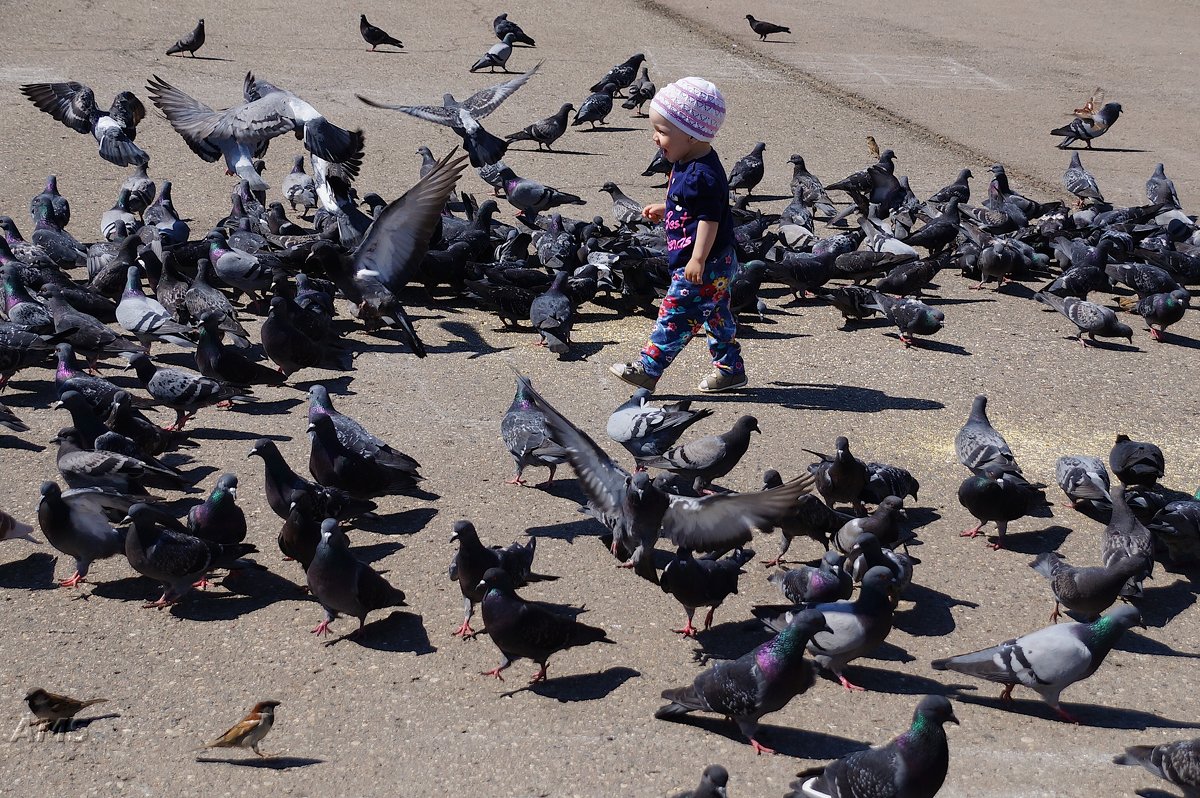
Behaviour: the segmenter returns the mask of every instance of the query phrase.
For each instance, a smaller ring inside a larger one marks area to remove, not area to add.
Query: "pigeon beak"
[[[61,400],[54,401],[49,406],[50,409],[58,409],[63,407],[63,404]]]
[[[458,540],[459,539],[459,535],[457,531],[456,531],[454,532],[453,532],[449,539],[449,542],[454,542]]]
[[[476,585],[476,590],[486,589],[487,587],[486,581],[482,580]]]
[[[119,525],[123,525],[128,523],[132,523],[132,518],[127,515],[117,524]]]
[[[718,787],[714,790],[719,798],[727,798],[727,789],[724,787]]]
[[[961,725],[959,720],[952,711],[950,715],[947,719],[948,722],[952,722],[956,725]]]

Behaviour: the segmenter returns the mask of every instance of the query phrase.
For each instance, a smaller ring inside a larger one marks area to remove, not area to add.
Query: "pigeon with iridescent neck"
[[[530,466],[548,467],[549,473],[543,485],[553,481],[557,466],[567,461],[567,451],[555,441],[547,428],[545,415],[533,406],[528,395],[531,384],[527,377],[518,376],[515,395],[501,422],[501,436],[516,465],[516,473],[506,484],[524,485],[523,471]]]

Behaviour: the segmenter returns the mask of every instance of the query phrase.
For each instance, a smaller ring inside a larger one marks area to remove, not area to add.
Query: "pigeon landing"
[[[100,155],[105,160],[122,167],[149,164],[149,156],[134,143],[137,125],[145,117],[145,107],[133,93],[126,91],[118,93],[107,113],[97,107],[93,90],[78,82],[27,84],[20,87],[21,92],[41,110],[78,133],[91,133],[97,141]]]

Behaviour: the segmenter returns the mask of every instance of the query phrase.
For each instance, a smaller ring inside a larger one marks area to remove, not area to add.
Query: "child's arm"
[[[665,203],[653,203],[645,206],[642,210],[642,217],[651,221],[657,223],[662,221],[665,214],[666,207]]]
[[[703,280],[703,269],[716,239],[719,226],[719,222],[710,220],[700,220],[697,224],[697,231],[692,250],[692,254],[685,268],[684,275],[685,279],[694,284],[701,284]]]

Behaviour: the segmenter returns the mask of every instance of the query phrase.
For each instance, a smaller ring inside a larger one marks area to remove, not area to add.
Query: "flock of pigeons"
[[[500,160],[514,141],[550,148],[572,125],[603,123],[620,91],[637,113],[655,91],[639,53],[603,76],[586,99],[501,140],[479,122],[535,75],[539,67],[459,101],[447,93],[441,106],[372,104],[452,127],[468,155],[436,158],[423,146],[419,181],[394,202],[355,189],[366,136],[333,124],[297,94],[247,74],[241,104],[219,112],[156,76],[147,83],[150,99],[195,154],[239,176],[228,214],[197,237],[173,206],[170,182],[149,177],[149,155],[134,142],[146,109],[132,92],[121,92],[106,112],[82,83],[32,83],[21,90],[37,107],[97,141],[102,159],[134,169],[88,245],[69,232],[70,204],[52,175],[29,205],[35,228],[27,240],[9,215],[1,217],[0,388],[17,372],[54,363],[56,403],[70,418],[53,440],[61,480],[42,483],[36,521],[47,542],[76,562],[63,587],[82,585],[94,560],[119,556],[163,588],[152,608],[178,603],[217,570],[253,567],[236,474],[223,474],[183,520],[158,492],[196,492],[177,450],[193,448],[185,424],[206,407],[255,401],[254,386],[280,386],[302,369],[344,367],[351,354],[335,316],[345,308],[370,332],[392,329],[419,358],[427,351],[399,298],[418,302],[443,289],[492,309],[509,325],[528,323],[551,352],[569,356],[576,309],[593,300],[649,311],[669,283],[663,233],[641,220],[640,205],[610,181],[611,218],[572,219],[548,210],[585,201],[515,173]],[[916,534],[906,527],[905,499],[917,499],[919,480],[901,466],[858,460],[844,436],[790,482],[769,470],[761,492],[736,493],[716,487],[748,451],[758,420],[743,415],[723,434],[682,438],[713,411],[683,402],[656,406],[642,389],[612,413],[605,432],[634,458],[628,471],[518,374],[515,397],[500,425],[520,485],[528,467],[570,466],[614,557],[676,599],[686,613],[685,636],[695,636],[694,612],[706,607],[705,630],[753,557],[753,536],[780,531],[777,567],[798,535],[821,543],[826,553],[818,564],[771,572],[784,602],[753,610],[772,638],[737,659],[717,662],[686,686],[665,690],[659,719],[706,711],[732,719],[757,752],[759,720],[807,690],[822,670],[853,691],[846,667],[885,643],[900,596],[914,580]],[[1076,205],[1030,199],[1014,190],[997,164],[985,199],[971,205],[971,170],[922,201],[895,171],[896,155],[871,141],[876,162],[835,183],[823,183],[793,154],[792,201],[778,214],[749,207],[766,168],[763,142],[732,166],[740,270],[731,287],[733,308],[747,324],[767,310],[759,289],[770,282],[837,307],[848,326],[879,312],[895,324],[906,346],[942,329],[944,312],[918,299],[943,269],[999,283],[1046,274],[1037,298],[1078,325],[1080,342],[1134,335],[1117,310],[1140,315],[1156,341],[1183,316],[1200,273],[1200,234],[1160,165],[1147,184],[1147,205],[1115,207],[1074,153],[1063,180]],[[1072,506],[1107,523],[1097,566],[1075,566],[1049,551],[1030,564],[1051,581],[1052,625],[931,666],[1002,684],[1006,700],[1018,684],[1033,690],[1068,722],[1059,694],[1096,671],[1125,631],[1142,623],[1136,603],[1157,559],[1184,565],[1200,560],[1200,498],[1163,487],[1164,455],[1157,446],[1119,435],[1106,463],[1091,454],[1060,457],[1055,477]],[[340,614],[364,621],[373,611],[405,605],[405,593],[354,556],[344,526],[374,515],[377,499],[398,495],[425,497],[419,463],[336,409],[319,382],[308,390],[309,480],[297,473],[270,439],[257,440],[250,454],[263,459],[265,497],[280,520],[279,549],[298,563],[325,616],[312,632],[326,635]],[[501,655],[495,678],[519,658],[538,663],[534,682],[546,679],[548,658],[566,648],[610,641],[605,631],[521,597],[516,589],[551,577],[534,572],[535,542],[489,547],[469,521],[459,521],[450,576],[460,585],[465,617],[456,635],[470,637],[475,606]],[[949,763],[944,723],[959,721],[945,696],[922,698],[909,729],[891,742],[800,774],[792,796],[933,796],[942,786]],[[966,537],[995,522],[1001,549],[1008,522],[1046,510],[1045,485],[1028,479],[978,396],[954,444],[966,475],[957,498],[979,523]],[[1116,762],[1139,765],[1200,795],[1200,741],[1128,749]],[[274,201],[262,176],[268,143],[288,131],[304,143],[312,175],[299,155]],[[275,701],[265,701],[208,747],[257,747],[274,722]],[[535,42],[503,14],[493,24],[498,41],[470,70],[505,68],[514,47]],[[41,723],[64,722],[92,703],[36,689],[25,699]],[[1088,142],[1117,119],[1093,98],[1059,134]],[[100,363],[115,360],[131,367],[144,394],[124,389],[98,374]],[[469,160],[496,194],[482,202],[455,188]],[[154,361],[155,342],[194,351],[195,372]],[[724,795],[729,773],[714,764],[691,796]],[[0,512],[0,539],[31,538],[33,527]],[[359,30],[370,47],[403,45],[362,17]],[[203,20],[168,52],[194,54],[205,41]],[[519,210],[517,228],[496,220],[500,197]],[[0,425],[17,434],[30,429],[0,404]],[[789,30],[746,16],[760,37]],[[163,429],[145,413],[174,409],[175,422]],[[1116,295],[1116,308],[1088,300],[1093,293]],[[258,341],[245,324],[259,314]],[[658,158],[645,174],[670,171]],[[1078,620],[1057,624],[1063,609]]]

